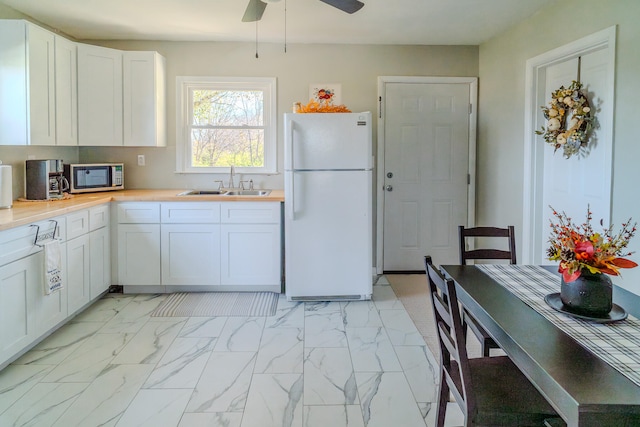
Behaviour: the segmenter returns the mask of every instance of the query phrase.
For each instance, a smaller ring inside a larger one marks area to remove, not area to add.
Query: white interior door
[[[384,91],[384,147],[383,204],[383,271],[415,271],[424,269],[423,260],[424,255],[432,255],[436,264],[456,263],[458,259],[457,226],[468,224],[468,203],[470,143],[471,92],[469,83],[386,83]]]
[[[606,226],[610,221],[611,179],[611,157],[612,147],[610,138],[604,138],[599,136],[609,134],[611,124],[607,114],[599,114],[612,106],[613,101],[604,97],[608,81],[608,54],[605,48],[594,52],[547,67],[545,90],[546,95],[545,104],[549,102],[551,93],[563,85],[568,88],[572,80],[580,79],[584,90],[596,116],[597,122],[585,151],[568,159],[563,156],[561,149],[554,153],[554,148],[547,144],[544,150],[543,185],[542,203],[536,209],[542,220],[541,233],[537,252],[539,258],[536,262],[548,262],[546,252],[549,233],[549,221],[552,217],[551,206],[558,211],[563,211],[578,223],[582,223],[586,219],[587,205],[593,213],[593,224],[597,225],[601,219]]]
[[[612,146],[614,138],[612,129],[614,97],[616,27],[612,26],[527,60],[526,66],[525,95],[523,216],[522,250],[519,262],[530,264],[548,263],[546,256],[549,234],[549,203],[556,209],[565,211],[579,222],[585,217],[587,204],[591,205],[595,224],[602,218],[605,223],[609,223],[611,214]],[[597,123],[589,142],[588,156],[564,159],[560,152],[553,155],[553,150],[535,131],[547,125],[539,107],[547,103],[551,92],[563,84],[570,84],[570,76],[579,76],[595,114]],[[565,81],[561,77],[563,67],[568,67]]]

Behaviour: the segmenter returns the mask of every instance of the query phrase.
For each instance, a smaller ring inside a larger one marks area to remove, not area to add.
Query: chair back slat
[[[448,305],[440,294],[433,294],[434,302],[434,308],[438,313],[439,315],[447,325],[451,324],[450,314],[449,313]]]
[[[438,326],[438,331],[440,335],[441,344],[444,345],[454,360],[458,360],[459,356],[457,347],[453,337],[451,336],[449,326],[441,322]]]
[[[514,226],[509,226],[505,228],[491,227],[477,227],[467,228],[459,225],[460,263],[465,266],[468,260],[509,260],[511,264],[516,264],[516,258],[515,235]],[[466,239],[468,237],[507,238],[508,250],[486,248],[467,250]]]

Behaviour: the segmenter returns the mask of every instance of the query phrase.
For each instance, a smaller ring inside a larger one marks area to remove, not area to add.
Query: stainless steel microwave
[[[64,164],[64,175],[67,179],[69,183],[69,193],[80,193],[119,190],[124,189],[124,170],[123,163],[97,163],[93,164]]]

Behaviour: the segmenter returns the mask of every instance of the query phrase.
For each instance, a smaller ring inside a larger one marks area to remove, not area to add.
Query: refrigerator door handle
[[[288,141],[288,150],[286,150],[288,157],[285,153],[285,170],[289,171],[285,176],[285,180],[289,178],[289,190],[286,195],[286,200],[285,204],[288,217],[292,222],[295,218],[295,206],[294,173],[293,168],[294,160],[294,131],[293,127],[294,125],[293,120],[285,120],[286,126],[285,133],[289,135]]]
[[[285,204],[287,215],[290,220],[295,220],[295,207],[294,188],[294,184],[295,178],[294,173],[295,172],[291,171],[286,173],[285,180],[289,180],[289,187],[288,185],[289,191],[285,195],[286,199],[285,200]]]
[[[294,137],[293,124],[293,120],[286,120],[286,126],[285,133],[289,135],[289,138],[285,138],[286,142],[288,139],[288,144],[289,146],[285,148],[285,152],[288,156],[285,155],[285,159],[286,163],[285,166],[285,170],[293,170],[294,146]]]

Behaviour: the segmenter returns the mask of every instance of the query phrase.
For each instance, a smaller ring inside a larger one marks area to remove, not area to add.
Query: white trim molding
[[[226,173],[227,167],[193,167],[189,159],[190,147],[190,138],[187,125],[189,118],[189,112],[190,92],[195,89],[207,89],[212,88],[230,90],[251,90],[262,91],[264,95],[263,105],[264,123],[264,167],[236,167],[235,172],[240,173],[263,174],[273,174],[277,172],[277,79],[273,77],[223,77],[201,76],[176,76],[176,173]]]
[[[527,60],[526,65],[525,88],[524,147],[523,214],[522,252],[521,262],[527,264],[539,264],[541,260],[537,258],[537,242],[542,234],[541,214],[538,208],[542,202],[543,191],[542,180],[542,173],[544,165],[544,140],[539,136],[534,131],[546,125],[539,106],[544,105],[545,93],[544,94],[546,69],[554,64],[585,55],[591,52],[607,48],[608,60],[608,79],[606,93],[602,94],[603,98],[611,100],[611,108],[598,114],[607,114],[612,125],[599,137],[613,142],[613,123],[615,88],[615,60],[616,26],[612,26],[580,39]],[[612,185],[611,177],[609,182],[604,184],[610,189]]]
[[[475,225],[476,170],[476,156],[478,79],[477,77],[441,77],[419,76],[378,76],[378,96],[379,100],[378,107],[377,158],[377,176],[376,229],[376,274],[383,274],[384,205],[385,193],[383,185],[385,169],[385,130],[383,104],[383,98],[386,92],[385,85],[389,83],[413,83],[436,84],[468,84],[471,109],[469,116],[469,158],[468,171],[469,177],[467,226]]]

